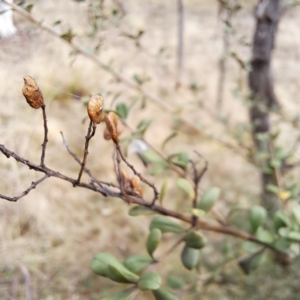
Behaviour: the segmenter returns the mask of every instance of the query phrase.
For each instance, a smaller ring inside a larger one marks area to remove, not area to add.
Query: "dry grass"
[[[148,218],[133,219],[127,215],[128,207],[119,200],[103,198],[99,195],[72,187],[68,184],[51,178],[17,203],[0,202],[0,299],[25,299],[26,277],[21,270],[29,270],[33,299],[100,299],[116,286],[112,283],[93,275],[89,267],[91,259],[97,251],[111,252],[121,259],[128,254],[144,252],[145,235],[148,230]],[[21,95],[22,77],[28,74],[35,78],[44,94],[47,107],[50,139],[45,162],[53,168],[75,177],[79,168],[63,147],[59,131],[63,131],[70,146],[80,155],[88,123],[83,121],[86,115],[85,106],[75,96],[86,96],[100,92],[106,96],[106,105],[110,106],[113,96],[110,92],[122,94],[118,101],[128,102],[131,97],[138,94],[111,79],[110,75],[99,69],[84,58],[78,57],[72,65],[68,46],[45,33],[38,30],[16,16],[19,34],[10,40],[0,42],[0,122],[0,142],[26,158],[38,162],[43,133],[41,112],[30,108]],[[152,80],[145,85],[151,92],[160,96],[162,100],[183,108],[186,115],[197,124],[205,121],[209,132],[222,132],[222,127],[211,120],[206,113],[192,104],[193,94],[186,89],[175,90],[176,7],[172,1],[142,1],[132,0],[125,3],[128,13],[122,21],[122,28],[133,33],[140,29],[146,30],[141,42],[147,52],[137,49],[132,41],[120,35],[119,30],[111,26],[101,32],[102,44],[99,56],[105,63],[113,59],[113,67],[131,79],[134,73],[148,75]],[[204,88],[199,96],[210,107],[214,108],[218,73],[217,65],[222,49],[220,28],[217,27],[217,1],[186,1],[185,52],[183,82],[187,85],[195,81]],[[180,150],[199,150],[210,162],[210,169],[203,182],[203,186],[218,185],[223,189],[224,203],[249,203],[249,199],[256,200],[259,191],[257,173],[254,168],[218,144],[207,141],[186,129],[166,147],[166,154]],[[277,93],[287,112],[292,115],[300,104],[298,96],[299,84],[298,80],[300,39],[297,33],[300,24],[299,9],[297,8],[285,15],[280,27],[274,59],[274,70]],[[70,26],[81,36],[86,32],[88,24],[85,12],[86,4],[73,1],[36,1],[33,15],[51,24],[58,19],[63,20],[57,30],[65,30]],[[16,195],[26,188],[38,176],[11,160],[0,156],[1,194]],[[153,124],[145,137],[157,147],[171,131],[171,116],[149,103],[146,110],[141,111],[137,106],[130,112],[129,123],[135,126],[143,117],[154,118]],[[115,180],[111,162],[112,145],[102,139],[103,124],[101,124],[91,146],[89,166],[98,177],[109,182]],[[231,95],[240,74],[236,63],[230,59],[226,84],[224,111],[231,116],[233,122],[247,121],[245,106]],[[250,43],[254,26],[250,5],[235,18],[234,25],[238,30],[233,38],[233,48],[244,60],[250,57],[250,47],[242,46],[237,42],[242,36]],[[166,205],[172,206],[177,197],[175,187],[172,183]],[[281,141],[290,143],[289,127],[285,126]],[[91,47],[90,40],[79,36],[76,40]],[[165,48],[161,60],[156,59],[155,55],[161,47]],[[107,12],[114,5],[108,0]],[[141,167],[135,157],[129,157]],[[246,86],[246,78],[243,74],[243,85]],[[163,178],[157,178],[160,185]]]

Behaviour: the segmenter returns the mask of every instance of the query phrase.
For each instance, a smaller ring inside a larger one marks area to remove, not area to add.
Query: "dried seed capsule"
[[[103,134],[104,139],[106,140],[110,140],[111,139],[111,135],[106,127],[105,128]]]
[[[113,112],[109,112],[105,117],[105,119],[106,127],[112,138],[115,143],[118,144],[118,136],[117,132],[118,122],[118,116]]]
[[[131,183],[130,179],[127,174],[122,168],[121,170],[121,174],[123,187],[125,191],[129,191],[131,187]]]
[[[124,127],[122,123],[118,120],[117,125],[117,136],[120,136],[124,130]],[[105,140],[109,140],[111,139],[111,135],[106,127],[105,128],[103,134],[103,136]]]
[[[102,118],[103,103],[103,99],[101,96],[97,95],[93,96],[92,96],[88,102],[87,107],[87,112],[91,121],[95,124],[99,124],[101,122]]]
[[[33,78],[29,76],[25,76],[24,79],[24,85],[22,89],[22,92],[28,104],[32,107],[36,109],[37,109],[44,105],[44,101],[42,93],[39,88],[36,82]]]
[[[143,195],[143,191],[140,185],[140,181],[139,177],[135,176],[133,176],[131,180],[131,183],[133,191],[142,196]]]

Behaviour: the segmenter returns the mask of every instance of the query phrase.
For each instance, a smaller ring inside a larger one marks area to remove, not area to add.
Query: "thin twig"
[[[45,156],[46,147],[48,140],[48,128],[47,124],[46,109],[46,105],[42,105],[43,116],[44,128],[44,140],[42,146],[41,164],[44,168],[45,164],[44,165]]]
[[[157,259],[156,258],[156,262],[159,262],[164,260],[164,258],[168,257],[184,240],[184,238],[182,237],[176,241],[170,248]]]
[[[190,160],[191,166],[192,164],[193,173],[194,191],[195,193],[193,201],[193,205],[192,203],[194,209],[197,208],[197,203],[198,195],[199,185],[203,176],[207,170],[208,168],[208,163],[206,159],[203,160],[205,160],[205,164],[203,169],[202,169],[200,173],[198,173],[197,167],[195,162],[192,160]],[[197,216],[193,216],[193,226],[196,224]],[[203,157],[201,154],[196,151],[195,152],[195,153],[202,157]]]
[[[106,182],[105,181],[101,181],[95,178],[92,174],[90,170],[85,167],[84,168],[84,172],[90,177],[91,181],[97,184],[101,187],[103,186],[101,185],[105,185],[113,187],[118,188],[118,186],[112,183]],[[62,137],[63,143],[67,151],[74,159],[80,166],[81,164],[81,162],[77,155],[72,151],[66,142],[65,138],[64,137],[63,132],[60,132],[60,133]]]
[[[30,187],[24,191],[18,196],[12,197],[8,197],[0,194],[0,198],[13,202],[17,202],[20,199],[25,196],[32,190],[36,188],[38,184],[39,184],[50,176],[46,175],[40,179],[36,181],[31,183]]]
[[[220,19],[222,16],[222,10],[225,15],[225,17],[223,21],[224,25],[223,30],[223,51],[222,56],[219,62],[219,75],[218,86],[217,93],[218,91],[217,98],[216,106],[220,112],[222,107],[223,102],[224,90],[226,75],[226,65],[228,52],[230,44],[230,33],[227,27],[230,24],[232,15],[232,9],[230,6],[229,1],[225,2],[221,1],[219,2],[220,8]]]
[[[178,25],[178,35],[177,54],[177,70],[176,87],[179,87],[181,84],[181,79],[183,67],[183,61],[184,41],[184,37],[183,39],[184,31],[184,10],[183,1],[181,0],[177,0],[177,5]]]
[[[146,179],[138,172],[136,170],[133,165],[130,164],[124,156],[121,150],[121,148],[119,144],[116,144],[116,148],[122,159],[128,167],[132,170],[134,174],[140,178],[140,180],[152,188],[154,193],[154,197],[151,204],[153,206],[158,198],[159,193],[156,188],[154,184],[151,183]]]
[[[87,158],[89,152],[88,151],[89,143],[91,139],[94,135],[96,130],[96,125],[91,121],[90,121],[87,134],[85,138],[86,138],[85,146],[84,151],[84,156],[81,165],[81,167],[76,184],[78,184],[79,183],[84,169],[86,164]]]

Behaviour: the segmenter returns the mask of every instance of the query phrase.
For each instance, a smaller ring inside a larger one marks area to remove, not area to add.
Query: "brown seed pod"
[[[124,130],[124,127],[122,123],[118,120],[117,127],[117,135],[120,136]],[[104,129],[103,136],[105,140],[109,140],[111,139],[111,135],[106,127]]]
[[[140,181],[139,177],[135,176],[133,176],[131,180],[131,183],[133,191],[140,195],[141,196],[143,195],[143,191],[140,185]]]
[[[28,104],[33,108],[38,109],[42,106],[44,105],[44,101],[42,93],[39,88],[36,82],[33,78],[29,76],[25,76],[24,79],[24,85],[22,89],[22,92]]]
[[[117,132],[118,122],[118,116],[113,112],[109,112],[105,117],[105,119],[106,127],[112,138],[115,143],[118,144],[118,136]]]
[[[100,123],[102,119],[103,103],[103,98],[99,95],[94,95],[96,96],[92,96],[88,102],[87,107],[87,112],[91,121],[95,124],[99,124]]]
[[[131,188],[131,183],[130,179],[127,174],[122,168],[121,170],[121,174],[123,187],[125,191],[129,191]]]

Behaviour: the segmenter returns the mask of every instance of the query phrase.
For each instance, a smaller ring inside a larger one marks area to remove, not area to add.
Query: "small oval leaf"
[[[149,215],[151,215],[155,213],[154,211],[149,208],[142,206],[138,205],[133,207],[129,210],[129,215],[132,216]]]
[[[194,268],[198,265],[200,258],[200,251],[197,249],[191,248],[187,246],[185,246],[181,254],[181,259],[183,264],[186,269],[190,270]]]
[[[157,228],[153,228],[150,232],[149,236],[148,237],[146,245],[149,255],[153,257],[153,253],[156,249],[160,242],[162,235],[162,234],[161,230]]]
[[[149,163],[159,164],[165,166],[163,165],[167,165],[166,161],[157,153],[154,150],[148,149],[140,153],[140,154],[145,161]]]
[[[180,278],[174,275],[171,275],[167,277],[167,284],[171,289],[175,289],[177,290],[182,289],[185,285],[184,281]]]
[[[206,212],[207,212],[213,207],[215,203],[218,199],[220,195],[220,189],[217,187],[212,187],[204,192],[199,202],[198,207],[200,209]]]
[[[263,256],[263,250],[250,256],[239,262],[239,264],[242,269],[245,273],[245,274],[249,274],[250,273],[258,267],[262,260]]]
[[[282,227],[289,227],[290,223],[289,217],[287,215],[284,211],[276,211],[273,216],[273,223],[276,231],[278,232],[278,230]]]
[[[182,226],[179,224],[171,220],[164,216],[156,216],[152,221],[150,225],[150,230],[154,229],[155,228],[159,229],[162,233],[170,232],[177,233],[181,233],[183,230]]]
[[[132,287],[131,287],[120,292],[111,296],[103,298],[102,300],[123,300],[128,298],[128,296],[137,288],[134,286]]]
[[[126,104],[124,103],[118,103],[116,106],[116,112],[120,118],[125,119],[127,118],[128,114],[128,108]]]
[[[129,270],[120,262],[113,256],[107,253],[100,253],[96,254],[91,263],[91,267],[94,272],[99,275],[110,278],[112,280],[117,282],[130,283],[134,283],[140,278],[135,274],[133,273]]]
[[[154,262],[154,260],[150,257],[146,255],[131,255],[124,259],[123,264],[127,269],[134,273],[138,273],[142,271],[145,268]]]
[[[249,219],[251,227],[253,233],[255,233],[258,228],[258,227],[262,225],[267,216],[267,212],[265,208],[259,205],[256,205],[252,207],[249,213]]]
[[[195,197],[195,193],[194,188],[192,184],[189,180],[182,178],[178,178],[176,182],[179,187],[186,193],[187,193],[190,199],[193,200]]]
[[[159,195],[159,201],[161,205],[166,194],[168,186],[170,180],[168,179],[166,179],[163,184]]]
[[[166,290],[162,288],[160,288],[156,290],[151,291],[154,296],[156,300],[181,300],[173,294]]]
[[[187,246],[191,248],[198,249],[199,249],[203,248],[206,244],[207,240],[206,237],[199,233],[194,231],[190,231],[185,235],[184,240]]]
[[[139,289],[144,290],[156,290],[160,288],[161,284],[162,281],[160,276],[157,273],[153,272],[149,272],[147,273],[143,273],[145,274],[141,275],[139,282],[138,280],[138,285]]]

